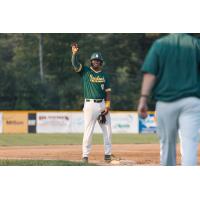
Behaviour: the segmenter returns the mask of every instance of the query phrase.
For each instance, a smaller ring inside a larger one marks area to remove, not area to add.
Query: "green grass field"
[[[61,160],[0,160],[0,166],[95,166],[95,164],[91,164],[91,163],[86,164],[81,162],[76,162]]]
[[[14,135],[7,134],[8,135],[4,134],[0,135],[0,146],[24,146],[45,145],[64,145],[71,144],[69,145],[78,144],[82,144],[82,140],[83,134],[25,134],[27,135],[19,134],[12,134]],[[159,142],[157,136],[154,134],[113,134],[112,137],[112,143],[115,144],[144,144],[157,143]],[[93,137],[93,144],[103,144],[103,138],[102,134],[94,134]]]

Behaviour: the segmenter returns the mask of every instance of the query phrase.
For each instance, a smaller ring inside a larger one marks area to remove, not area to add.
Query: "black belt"
[[[100,99],[86,99],[86,102],[91,102],[100,103],[104,100]]]

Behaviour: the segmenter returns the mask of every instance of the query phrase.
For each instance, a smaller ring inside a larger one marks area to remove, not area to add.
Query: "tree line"
[[[136,110],[140,91],[141,81],[142,75],[140,70],[146,54],[152,43],[158,38],[166,34],[140,33],[126,33],[121,34],[113,33],[105,34],[83,33],[71,33],[49,34],[50,33],[38,34],[19,33],[17,34],[0,34],[0,110],[77,110],[82,109],[83,103],[83,92],[80,78],[73,70],[71,63],[71,43],[74,41],[78,42],[80,49],[80,59],[86,65],[90,64],[90,56],[93,52],[98,51],[102,52],[105,61],[103,67],[106,73],[110,76],[110,80],[112,89],[112,110]],[[150,109],[154,109],[154,101],[150,99]],[[200,37],[200,34],[193,34],[197,37]]]

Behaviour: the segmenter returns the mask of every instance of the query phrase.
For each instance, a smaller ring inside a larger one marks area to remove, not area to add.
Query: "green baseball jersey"
[[[90,67],[84,66],[79,73],[81,73],[80,74],[82,78],[84,93],[84,97],[87,99],[105,99],[106,95],[106,91],[111,91],[110,84],[108,77],[103,71],[96,72]]]
[[[185,97],[195,96],[196,97],[200,97],[200,40],[187,34],[171,34],[155,41],[150,50],[144,62],[142,69],[143,73],[150,73],[156,76],[156,81],[155,85],[153,89],[153,97],[157,100],[169,102]]]
[[[82,78],[84,93],[84,98],[89,99],[105,99],[106,95],[106,91],[111,91],[109,79],[107,75],[102,71],[97,72],[95,71],[90,67],[84,66],[79,62],[78,55],[72,55],[72,64],[76,72],[79,73]]]

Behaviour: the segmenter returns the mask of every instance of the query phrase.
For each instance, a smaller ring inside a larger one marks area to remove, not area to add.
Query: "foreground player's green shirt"
[[[79,73],[82,78],[84,93],[84,98],[87,99],[105,99],[106,95],[106,91],[111,91],[110,87],[110,83],[107,75],[102,71],[97,72],[92,69],[91,67],[83,66],[79,63],[78,62],[76,56],[72,57],[72,65],[73,65],[76,72]]]
[[[157,100],[169,102],[182,98],[191,96],[200,97],[200,40],[187,34],[171,34],[155,41],[148,54],[143,65],[142,70],[144,72],[154,74],[156,77],[156,81],[155,86],[153,89],[153,97]]]

